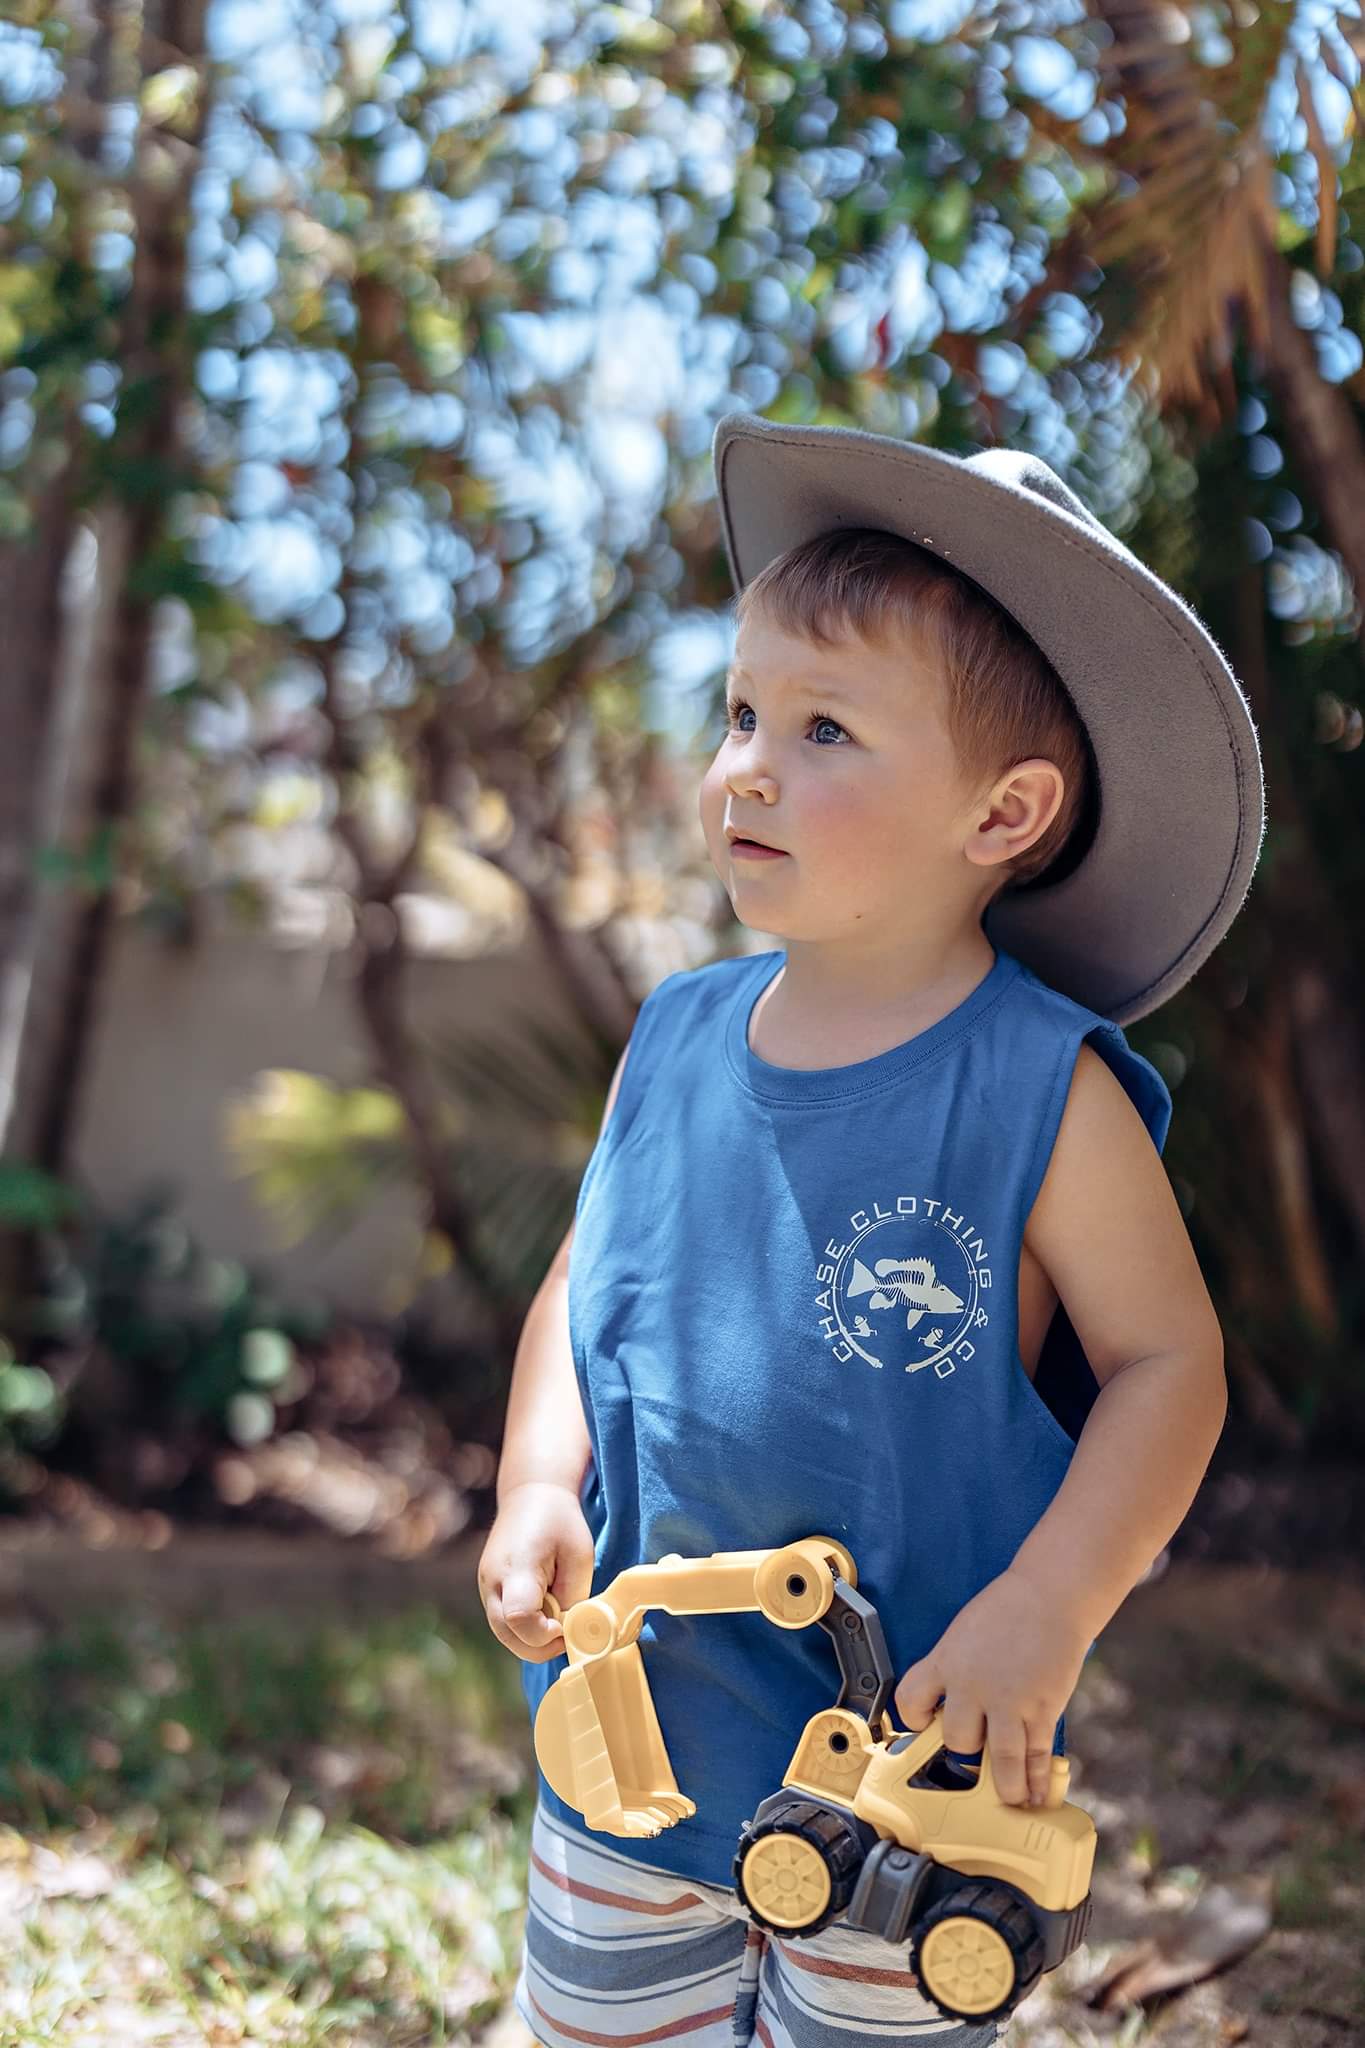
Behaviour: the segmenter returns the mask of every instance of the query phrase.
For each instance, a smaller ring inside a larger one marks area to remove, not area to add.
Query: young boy
[[[668,976],[642,1005],[579,1194],[575,1221],[529,1313],[513,1374],[494,1525],[478,1569],[489,1626],[520,1657],[530,1713],[566,1664],[543,1595],[570,1605],[640,1561],[769,1547],[819,1532],[848,1546],[900,1674],[893,1704],[906,1728],[921,1730],[942,1701],[944,1743],[962,1759],[989,1754],[1005,1802],[1039,1801],[1087,1649],[1183,1519],[1220,1433],[1226,1402],[1220,1329],[1160,1157],[1172,1109],[1166,1086],[1121,1030],[1184,984],[1227,929],[1246,895],[1264,829],[1259,748],[1240,688],[1201,623],[1036,458],[995,450],[966,459],[850,430],[781,426],[734,414],[718,425],[714,455],[739,619],[724,738],[699,794],[705,841],[740,921],[781,945]],[[782,1781],[800,1729],[838,1691],[827,1639],[750,1614],[653,1614],[640,1646],[672,1771],[697,1812],[649,1838],[596,1834],[539,1779],[518,2013],[546,2045],[684,2039],[695,2048],[845,2048],[858,2038],[976,2048],[998,2038],[997,2020],[950,2022],[921,1996],[904,1952],[836,1921],[804,1940],[772,1938],[748,1921],[730,1880],[739,1826]]]

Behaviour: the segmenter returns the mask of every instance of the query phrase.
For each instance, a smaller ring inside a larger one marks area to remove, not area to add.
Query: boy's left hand
[[[1055,1725],[1073,1693],[1092,1635],[1065,1606],[1030,1580],[1007,1569],[963,1607],[930,1653],[906,1669],[893,1693],[896,1707],[907,1729],[921,1733],[943,1699],[943,1736],[946,1747],[970,1754],[989,1742],[991,1768],[1000,1800],[1011,1805],[1041,1804],[1048,1792]]]

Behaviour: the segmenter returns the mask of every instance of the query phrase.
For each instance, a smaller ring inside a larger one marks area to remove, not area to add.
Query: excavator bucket
[[[620,1836],[650,1837],[696,1812],[695,1803],[679,1791],[668,1760],[638,1643],[631,1643],[583,1664],[571,1664],[544,1693],[534,1723],[534,1745],[540,1768],[554,1792],[568,1805],[582,1813],[590,1828]]]
[[[831,1539],[815,1535],[776,1549],[718,1552],[706,1558],[685,1558],[673,1552],[650,1564],[627,1568],[597,1594],[563,1609],[553,1592],[544,1593],[544,1612],[563,1626],[567,1667],[542,1696],[534,1727],[534,1748],[546,1781],[563,1802],[582,1814],[592,1829],[625,1837],[651,1837],[697,1812],[695,1802],[679,1791],[667,1755],[637,1638],[643,1616],[654,1606],[678,1614],[763,1611],[781,1627],[800,1627],[824,1614],[834,1594],[834,1564],[850,1585],[857,1585],[852,1555]]]

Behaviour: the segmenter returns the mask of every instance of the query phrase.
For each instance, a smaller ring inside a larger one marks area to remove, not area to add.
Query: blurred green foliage
[[[86,1614],[24,1649],[5,1644],[0,1700],[0,1860],[21,1891],[36,1872],[48,1882],[16,1918],[6,1953],[1,2031],[14,2044],[75,2040],[93,2010],[119,2037],[249,2039],[270,2048],[466,2040],[504,2007],[517,1971],[533,1789],[516,1664],[481,1625],[412,1607],[386,1617],[290,1613],[251,1621],[214,1614],[175,1626],[130,1602],[115,1620]]]
[[[600,1099],[595,1069],[521,1091],[510,1065],[461,1076],[410,1022],[406,898],[458,893],[481,854],[507,866],[541,930],[570,922],[596,973],[564,976],[561,1008],[642,958],[647,920],[675,918],[693,957],[731,938],[695,833],[694,780],[718,704],[731,580],[716,526],[709,431],[728,409],[915,437],[951,454],[994,443],[1035,448],[1202,615],[1255,691],[1272,806],[1261,871],[1235,931],[1187,991],[1132,1033],[1179,1093],[1168,1162],[1227,1333],[1240,1412],[1281,1448],[1365,1434],[1357,1359],[1365,1323],[1365,1061],[1357,964],[1365,955],[1365,846],[1358,652],[1365,300],[1358,18],[1303,20],[1291,0],[1197,8],[1154,57],[1138,16],[941,15],[848,0],[710,9],[671,0],[649,14],[575,0],[530,40],[414,7],[363,23],[323,5],[273,22],[268,36],[166,50],[156,33],[26,1],[0,33],[13,76],[0,137],[0,587],[8,602],[13,737],[0,760],[2,850],[40,908],[78,914],[46,1004],[33,1004],[15,1151],[61,1179],[117,902],[189,944],[207,907],[263,918],[295,831],[330,837],[295,874],[344,898],[360,969],[352,982],[369,1072],[356,1092],[281,1069],[236,1124],[240,1159],[289,1232],[336,1228],[402,1172],[427,1202],[426,1273],[446,1258],[496,1309],[504,1370],[522,1307],[567,1223]],[[132,1219],[56,1259],[45,1283],[52,1312],[243,1441],[270,1424],[293,1336],[266,1289],[206,1257],[177,1270],[153,1219]],[[34,808],[59,709],[51,625],[73,543],[96,533],[118,563],[118,600],[83,685],[94,707],[74,788],[95,793],[53,832]],[[11,1226],[60,1239],[35,1180]],[[688,691],[698,700],[691,749],[661,743]],[[709,638],[715,656],[686,677],[675,629]],[[0,893],[0,956],[34,905]],[[466,863],[437,874],[435,817]]]
[[[45,1828],[73,1826],[81,1809],[111,1820],[142,1803],[155,1814],[156,1839],[189,1855],[206,1850],[223,1810],[252,1789],[266,1765],[286,1779],[285,1798],[324,1807],[330,1819],[424,1842],[506,1800],[510,1812],[526,1811],[525,1773],[501,1747],[525,1720],[516,1665],[483,1625],[456,1624],[426,1608],[409,1608],[387,1619],[372,1617],[358,1630],[342,1619],[233,1618],[229,1629],[206,1618],[175,1627],[149,1610],[115,1620],[88,1614],[7,1665],[0,1693],[0,1821]],[[335,1769],[336,1758],[350,1750],[359,1766],[349,1774]]]
[[[159,1189],[116,1215],[85,1207],[76,1231],[47,1239],[45,1294],[34,1310],[33,1325],[69,1350],[76,1344],[99,1346],[131,1375],[140,1391],[139,1407],[214,1420],[242,1444],[259,1441],[273,1430],[276,1401],[287,1400],[296,1339],[320,1337],[331,1318],[325,1308],[287,1310],[245,1265],[206,1254],[174,1212],[174,1196]]]
[[[579,1182],[597,1137],[616,1054],[603,1040],[530,1013],[509,1022],[496,1034],[468,1032],[433,1043],[428,1052],[440,1085],[448,1172],[475,1215],[479,1247],[507,1294],[529,1304],[572,1219]],[[225,1127],[228,1145],[263,1206],[272,1213],[282,1246],[346,1227],[387,1187],[412,1177],[401,1106],[387,1089],[341,1086],[306,1073],[280,1069],[261,1074],[251,1095],[232,1104]],[[451,1249],[428,1231],[408,1277],[408,1286],[449,1266]]]
[[[16,1458],[58,1454],[71,1427],[157,1434],[204,1426],[222,1441],[248,1447],[275,1432],[278,1409],[298,1397],[297,1345],[319,1342],[331,1324],[331,1312],[321,1305],[286,1306],[246,1265],[208,1256],[176,1214],[172,1194],[156,1189],[121,1211],[106,1210],[74,1187],[24,1169],[0,1171],[0,1203],[36,1227],[39,1258],[33,1293],[18,1309],[22,1339],[0,1338],[0,1489],[18,1495]]]

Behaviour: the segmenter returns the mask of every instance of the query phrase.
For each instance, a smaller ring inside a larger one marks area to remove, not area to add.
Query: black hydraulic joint
[[[877,1609],[831,1567],[835,1582],[831,1606],[818,1621],[831,1637],[843,1682],[835,1706],[844,1707],[864,1718],[874,1729],[879,1723],[894,1688],[895,1676]]]

